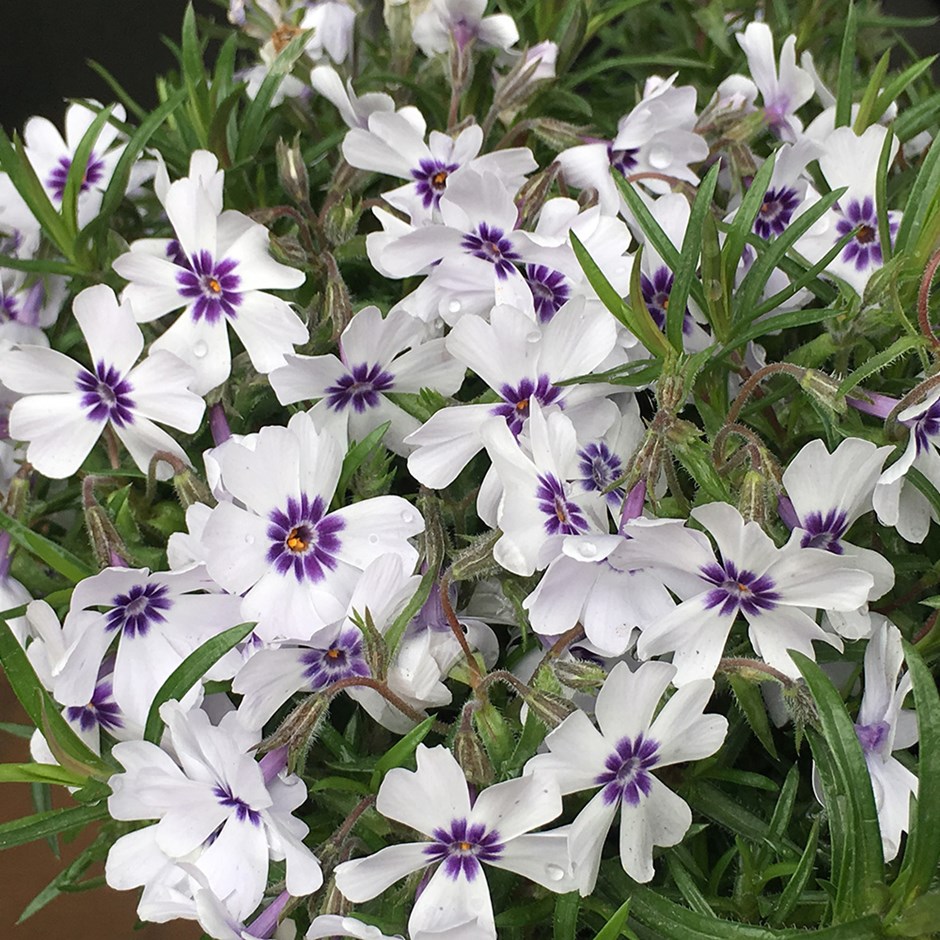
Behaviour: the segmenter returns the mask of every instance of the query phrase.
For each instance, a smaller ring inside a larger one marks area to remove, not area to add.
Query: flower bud
[[[485,786],[490,784],[496,779],[493,766],[480,738],[473,728],[471,721],[462,721],[453,741],[453,750],[455,758],[461,767],[468,782],[476,786]]]
[[[315,695],[309,696],[287,716],[275,732],[260,743],[257,748],[258,753],[265,754],[286,746],[288,750],[287,766],[290,772],[297,772],[298,768],[302,770],[306,760],[307,751],[315,739],[320,724],[328,712],[331,696]]]
[[[565,686],[580,692],[593,693],[602,687],[607,677],[606,671],[601,667],[593,663],[575,659],[568,660],[556,660],[554,664],[554,672],[559,682]]]
[[[502,570],[493,557],[493,550],[496,543],[502,536],[502,531],[495,529],[476,538],[464,549],[456,554],[450,569],[450,577],[456,581],[481,579],[497,573]]]
[[[525,182],[520,189],[515,201],[519,212],[519,228],[525,228],[536,220],[542,209],[560,172],[560,164],[552,163],[549,167],[537,173]]]
[[[558,151],[583,144],[586,131],[585,127],[550,118],[536,118],[531,123],[532,133],[541,141],[546,144],[554,150]]]
[[[529,694],[524,696],[524,700],[535,717],[550,730],[556,727],[577,709],[572,702],[560,695],[536,690],[531,690]]]
[[[276,146],[276,159],[280,183],[285,192],[292,201],[300,205],[309,205],[309,178],[299,145],[299,134],[290,145],[283,139],[278,140]]]
[[[745,473],[738,496],[737,507],[745,521],[753,521],[762,526],[768,521],[770,500],[770,484],[758,470],[750,469]]]
[[[367,607],[363,615],[354,612],[353,620],[362,633],[365,659],[372,675],[376,680],[384,681],[387,676],[389,657],[388,646],[384,637],[376,628],[370,611]]]
[[[847,404],[844,396],[838,394],[839,383],[827,374],[815,369],[807,369],[800,381],[801,387],[814,398],[828,409],[838,414],[845,414],[847,410]]]
[[[341,199],[334,203],[326,211],[326,215],[323,220],[323,231],[331,245],[344,245],[355,235],[359,225],[359,220],[362,215],[362,205],[358,201],[354,206],[352,196],[347,192]]]
[[[439,570],[445,558],[447,542],[440,500],[429,490],[423,486],[417,500],[419,510],[425,521],[425,528],[419,539],[423,559],[428,569]]]
[[[351,320],[353,315],[351,300],[347,287],[332,254],[326,253],[323,258],[327,273],[324,301],[324,312],[333,326],[333,340],[337,341]]]
[[[187,467],[181,472],[174,475],[171,481],[182,508],[186,509],[195,503],[203,503],[211,506],[215,506],[215,501],[207,486],[193,470]]]
[[[96,502],[84,506],[85,525],[91,547],[96,561],[101,569],[111,566],[112,554],[116,554],[124,558],[128,558],[128,551],[121,537],[118,533],[106,510]]]

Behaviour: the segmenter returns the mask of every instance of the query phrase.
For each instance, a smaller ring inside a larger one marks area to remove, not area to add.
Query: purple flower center
[[[214,325],[224,315],[234,319],[243,296],[238,289],[242,278],[235,273],[238,262],[231,259],[214,260],[209,250],[201,250],[190,259],[185,270],[180,270],[176,276],[179,294],[191,303],[192,319],[197,322],[203,318]]]
[[[416,181],[416,189],[425,209],[438,207],[441,197],[445,191],[449,175],[459,169],[459,164],[453,163],[447,164],[440,160],[424,158],[420,160],[418,168],[411,170],[411,175]]]
[[[87,732],[93,729],[96,725],[109,732],[124,726],[119,707],[113,699],[113,690],[112,683],[110,679],[101,682],[96,686],[89,704],[82,706],[72,706],[67,708],[65,716],[68,721],[74,724],[78,724],[82,731]]]
[[[480,222],[476,232],[464,235],[461,246],[471,255],[494,264],[497,277],[503,281],[512,273],[518,273],[513,263],[521,260],[512,243],[500,228]]]
[[[823,549],[835,554],[843,554],[843,548],[840,541],[847,528],[847,518],[845,512],[837,509],[831,509],[823,513],[816,511],[808,513],[801,523],[801,527],[804,531],[801,541],[801,546]]]
[[[793,188],[767,189],[754,226],[754,231],[760,238],[767,239],[774,235],[780,235],[789,223],[795,210],[799,203],[799,196]]]
[[[862,202],[852,199],[835,225],[839,238],[858,228],[858,230],[841,254],[841,260],[847,263],[854,263],[856,270],[860,272],[881,265],[883,258],[880,241],[878,220],[872,196],[866,196]],[[889,217],[889,233],[892,239],[898,228],[898,221]]]
[[[920,416],[904,420],[902,423],[909,427],[914,435],[917,454],[924,453],[930,449],[930,438],[936,438],[940,433],[940,399],[929,406]]]
[[[613,150],[613,143],[608,143],[607,148],[608,157],[611,167],[616,168],[625,178],[638,166],[638,162],[636,158],[639,148],[632,148],[620,150]]]
[[[380,393],[390,390],[394,386],[395,376],[385,370],[378,364],[359,363],[351,367],[348,373],[338,378],[335,384],[325,388],[328,406],[338,412],[349,405],[359,414],[369,408],[377,407],[380,401]]]
[[[588,444],[578,452],[579,462],[579,469],[582,475],[581,481],[586,490],[600,492],[606,489],[623,475],[623,468],[620,458],[612,452],[605,441],[596,441]],[[607,502],[618,506],[622,503],[625,493],[622,487],[618,487],[607,493]]]
[[[83,369],[76,378],[76,386],[82,394],[81,403],[82,407],[88,409],[86,416],[89,420],[100,422],[109,420],[118,428],[134,422],[133,409],[136,405],[130,396],[134,388],[128,380],[122,377],[115,367],[107,365],[99,359],[94,373]]]
[[[866,756],[879,750],[886,738],[890,729],[889,724],[885,721],[880,721],[867,725],[855,725],[856,734]]]
[[[666,266],[660,266],[651,277],[641,273],[641,293],[651,316],[656,324],[661,330],[665,328],[667,311],[669,306],[669,298],[674,280],[672,272]],[[692,327],[692,319],[687,305],[683,319],[683,333],[690,334]]]
[[[62,201],[72,161],[70,157],[62,156],[50,173],[46,183],[47,187],[52,190],[54,200],[58,202]],[[101,181],[104,175],[104,161],[93,152],[89,156],[88,162],[80,184],[80,192],[85,192]]]
[[[530,264],[525,267],[525,280],[531,291],[533,298],[535,311],[540,322],[545,323],[551,320],[561,307],[570,298],[570,290],[566,282],[565,274],[541,264],[535,265]]]
[[[733,561],[726,561],[722,564],[714,563],[703,566],[700,570],[703,578],[716,586],[706,594],[705,609],[720,607],[720,613],[725,616],[733,616],[739,609],[747,615],[754,616],[764,611],[773,609],[780,597],[772,578],[765,574],[760,576],[746,569],[739,570]]]
[[[579,505],[568,499],[562,482],[550,474],[538,475],[539,488],[535,491],[539,509],[545,514],[544,529],[550,535],[575,535],[588,530],[588,524]]]
[[[236,819],[241,822],[248,821],[253,825],[258,827],[261,823],[261,814],[252,808],[244,801],[238,797],[234,796],[230,788],[224,784],[217,784],[211,791],[221,805],[235,810]]]
[[[15,296],[9,294],[5,294],[0,297],[0,318],[3,322],[14,321],[17,319],[18,309],[18,304]]]
[[[530,412],[530,401],[533,397],[543,407],[557,402],[559,407],[563,407],[563,402],[558,400],[562,393],[562,389],[552,384],[547,374],[541,374],[535,382],[529,378],[522,379],[516,387],[505,384],[498,390],[505,402],[492,407],[491,413],[505,418],[510,429],[515,436],[519,435]]]
[[[619,801],[635,806],[639,804],[641,795],[646,796],[650,793],[652,780],[649,770],[658,763],[659,743],[640,734],[634,741],[625,736],[616,744],[615,750],[605,761],[606,771],[595,777],[595,782],[603,786],[603,800],[609,805]]]
[[[473,881],[480,871],[480,862],[493,862],[500,858],[504,849],[497,829],[489,830],[481,823],[468,824],[467,819],[456,819],[451,822],[449,829],[439,828],[434,830],[433,835],[435,841],[424,849],[425,854],[429,856],[433,862],[442,861],[446,875],[453,880],[457,880],[461,874],[469,881]]]
[[[145,636],[153,625],[167,623],[163,612],[169,610],[174,604],[168,597],[169,590],[166,585],[149,582],[135,585],[125,594],[116,595],[112,600],[113,608],[107,615],[106,630],[110,632],[122,631],[123,637]]]
[[[340,550],[341,542],[337,534],[344,528],[344,521],[335,514],[324,515],[326,506],[324,499],[320,495],[310,499],[304,492],[298,500],[292,497],[288,499],[286,510],[276,509],[269,514],[270,523],[266,534],[272,542],[266,557],[279,573],[286,574],[292,570],[298,582],[309,581],[318,582],[326,578],[326,570],[334,570],[337,566],[336,553]]]
[[[313,691],[345,678],[370,675],[370,670],[363,655],[362,633],[357,629],[343,630],[327,649],[306,649],[301,656],[301,662],[305,665],[304,676],[308,679]]]

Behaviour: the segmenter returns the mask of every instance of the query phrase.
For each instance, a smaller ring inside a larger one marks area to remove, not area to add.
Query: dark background
[[[163,34],[178,40],[186,0],[1,0],[0,33],[3,39],[3,65],[0,83],[0,124],[9,132],[20,128],[31,114],[45,115],[61,128],[65,97],[92,97],[107,103],[114,99],[105,83],[85,64],[91,58],[103,64],[138,102],[148,108],[155,106],[154,76],[175,67],[172,53],[158,38]],[[182,940],[200,936],[193,924],[151,925],[134,932],[135,893],[104,890],[63,897],[20,927],[12,927],[23,906],[62,868],[44,841],[0,854],[0,937],[16,940],[66,936],[73,940]],[[27,786],[3,785],[1,822],[33,812]],[[940,0],[884,0],[885,13],[918,16],[940,14]],[[924,55],[940,52],[940,30],[935,28],[910,31],[907,38]],[[0,738],[0,762],[28,761],[26,742],[2,734]],[[0,681],[0,721],[25,721],[4,682]],[[209,0],[195,0],[197,12],[223,22],[225,11]],[[79,846],[63,846],[63,861],[73,857]]]

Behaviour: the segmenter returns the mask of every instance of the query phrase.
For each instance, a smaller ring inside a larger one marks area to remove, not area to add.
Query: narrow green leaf
[[[0,783],[11,782],[46,783],[77,787],[82,786],[87,782],[87,778],[74,773],[56,764],[26,763],[12,763],[8,764],[0,764]]]
[[[337,507],[343,504],[352,477],[359,468],[373,453],[380,445],[392,422],[387,421],[375,428],[359,442],[354,443],[348,450],[343,462],[335,491],[333,505]]]
[[[16,519],[0,511],[0,529],[7,531],[15,542],[44,562],[73,584],[96,573],[91,567],[68,551],[49,539],[35,532]]]
[[[855,78],[856,62],[857,15],[854,2],[849,2],[845,17],[845,26],[840,54],[836,98],[835,127],[847,126],[850,122],[852,99]]]
[[[198,647],[174,670],[157,691],[148,713],[144,731],[143,739],[158,745],[163,729],[163,722],[159,714],[160,706],[170,700],[180,700],[206,673],[217,661],[251,633],[255,625],[252,621],[232,627],[209,639]]]
[[[788,772],[783,784],[780,788],[780,793],[769,824],[769,829],[773,837],[781,840],[786,837],[793,811],[799,785],[800,776],[798,767],[794,764]]]
[[[556,895],[553,919],[553,940],[575,940],[577,932],[578,917],[580,910],[581,899],[577,891]]]
[[[905,143],[935,123],[940,110],[940,92],[936,92],[904,110],[893,123],[893,129],[901,142]]]
[[[930,480],[919,470],[915,467],[910,467],[907,472],[906,477],[927,499],[930,503],[935,513],[940,517],[940,493]]]
[[[728,680],[733,692],[735,700],[751,730],[768,753],[776,760],[777,754],[763,698],[759,690],[756,686],[739,676],[729,676]]]
[[[593,260],[576,234],[572,231],[571,236],[572,247],[579,263],[592,287],[604,305],[618,321],[632,333],[656,358],[662,358],[670,348],[667,341],[652,319],[644,303],[639,307],[626,303],[612,286],[600,268]],[[634,258],[634,270],[638,270],[639,260]]]
[[[678,269],[674,269],[674,277],[666,313],[666,337],[676,351],[681,352],[683,348],[683,329],[686,307],[693,281],[700,284],[696,279],[702,245],[705,216],[711,214],[711,204],[721,167],[720,162],[716,162],[701,182],[692,205],[689,220],[683,239]],[[708,304],[704,302],[701,307],[707,308]],[[705,301],[704,289],[701,297]]]
[[[106,803],[95,804],[48,811],[1,824],[0,825],[0,850],[7,849],[56,834],[66,833],[81,828],[95,821],[108,818],[108,809]]]
[[[938,56],[934,55],[914,63],[897,76],[890,80],[873,104],[871,113],[869,117],[869,125],[877,122],[887,110],[912,83],[930,70]]]
[[[208,116],[207,80],[203,60],[203,45],[198,33],[193,5],[189,3],[184,14],[181,38],[180,57],[181,68],[190,104],[191,115],[196,121],[196,128],[200,135],[200,140],[205,141]]]
[[[430,731],[435,719],[430,716],[413,728],[384,754],[376,763],[373,778],[373,790],[377,788],[382,779],[389,770],[402,766],[409,761],[419,745]]]
[[[786,329],[811,325],[825,320],[833,316],[833,311],[826,308],[810,308],[791,311],[762,319],[751,323],[749,327],[716,352],[716,356],[724,355],[747,344],[750,340],[766,335],[770,335]]]
[[[788,839],[778,839],[773,836],[766,822],[718,788],[708,783],[697,781],[690,789],[686,797],[690,806],[735,834],[760,845],[769,844],[778,852],[797,851],[796,846]]]
[[[78,233],[78,201],[87,173],[91,154],[103,128],[108,122],[114,109],[114,104],[103,109],[95,116],[75,150],[67,175],[61,203],[61,214],[70,238],[74,242]]]
[[[692,911],[705,916],[715,918],[715,913],[690,874],[674,853],[669,853],[666,858],[668,869],[683,899]]]
[[[19,738],[29,740],[35,730],[32,726],[14,723],[4,722],[0,722],[0,731],[7,733]],[[1,619],[9,619],[4,615]]]
[[[438,574],[435,570],[430,569],[423,575],[415,593],[389,628],[385,635],[389,653],[393,655],[407,626],[416,615],[427,600],[431,591],[435,586]]]
[[[873,107],[878,96],[890,62],[890,51],[884,53],[872,73],[860,103],[853,128],[854,133],[860,136],[869,125],[875,122],[880,115],[872,115]]]
[[[618,940],[622,935],[628,919],[630,908],[630,899],[628,897],[607,921],[607,922],[595,936],[594,940]]]
[[[864,380],[880,371],[907,352],[926,345],[926,340],[919,336],[907,336],[900,337],[886,349],[870,358],[858,369],[854,371],[845,378],[837,390],[836,395],[840,397],[846,395]]]
[[[776,152],[773,152],[758,170],[745,194],[739,207],[731,223],[722,252],[725,282],[732,285],[746,244],[753,231],[753,227],[763,205],[764,198],[769,187],[776,159]]]
[[[886,134],[879,156],[875,179],[875,202],[878,224],[879,241],[884,265],[888,264],[893,256],[894,249],[890,231],[890,220],[888,210],[887,184],[889,172],[889,165],[893,158],[892,154],[894,139],[893,131],[889,128]]]
[[[911,903],[891,925],[891,935],[922,940],[929,937],[936,937],[938,925],[940,925],[940,892],[935,892],[921,896]]]
[[[884,878],[884,863],[878,817],[869,774],[853,723],[838,691],[819,666],[803,654],[790,650],[793,659],[805,679],[816,702],[822,735],[808,728],[807,735],[823,785],[832,846],[832,880],[836,888],[833,904],[833,922],[843,924],[877,910],[879,903],[878,892]]]
[[[940,147],[930,147],[909,193],[895,240],[895,251],[912,251],[919,248],[919,239],[929,217],[940,198]]]
[[[0,268],[4,268],[32,273],[59,275],[70,277],[84,273],[82,268],[75,265],[46,258],[24,259],[0,255]]]
[[[768,919],[774,925],[780,925],[787,921],[798,904],[808,884],[814,869],[818,842],[819,820],[814,820],[809,837],[796,869],[781,893]]]

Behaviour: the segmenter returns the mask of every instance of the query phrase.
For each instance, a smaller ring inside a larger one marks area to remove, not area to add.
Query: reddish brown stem
[[[940,340],[934,332],[930,319],[929,302],[933,280],[940,265],[940,249],[930,259],[923,275],[918,294],[918,319],[922,334],[928,338],[935,348],[940,348]]]

